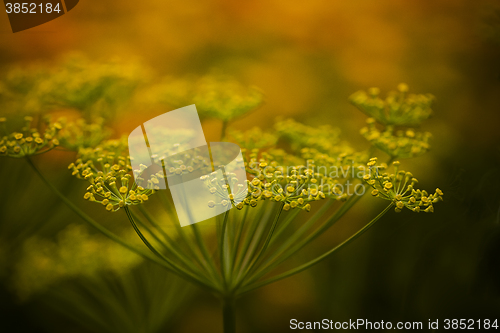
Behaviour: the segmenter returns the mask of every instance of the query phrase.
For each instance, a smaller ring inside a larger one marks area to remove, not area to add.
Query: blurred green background
[[[275,116],[290,116],[310,125],[329,124],[342,128],[343,136],[361,148],[368,145],[358,133],[367,117],[348,103],[350,93],[377,85],[384,93],[405,81],[413,92],[435,94],[434,116],[424,125],[433,135],[431,152],[402,164],[419,178],[421,189],[442,188],[446,198],[434,214],[390,213],[364,236],[328,260],[310,270],[247,295],[238,302],[238,325],[242,332],[287,332],[291,318],[309,322],[326,318],[340,321],[361,318],[377,321],[423,321],[450,318],[495,318],[500,312],[500,70],[500,6],[497,1],[423,0],[414,2],[353,0],[296,2],[279,0],[240,2],[227,0],[189,1],[118,1],[81,2],[71,13],[47,24],[12,35],[6,15],[0,15],[0,67],[4,70],[36,63],[56,63],[67,53],[78,52],[95,61],[117,58],[136,61],[156,74],[172,76],[201,75],[217,70],[263,90],[267,104],[233,123],[236,128],[271,127]],[[23,161],[0,160],[0,275],[2,282],[0,301],[1,332],[101,332],[104,324],[89,324],[94,319],[77,305],[99,306],[89,292],[101,288],[117,313],[107,316],[134,331],[133,324],[124,321],[134,312],[132,323],[151,322],[169,332],[221,332],[219,302],[156,268],[116,249],[76,248],[72,246],[94,232],[81,228],[78,219],[47,191]],[[36,159],[38,165],[75,203],[126,233],[130,231],[121,213],[113,217],[81,199],[83,184],[73,179],[65,167],[75,158],[72,154],[57,154]],[[380,212],[384,203],[367,196],[339,225],[308,250],[312,253],[330,248]],[[152,110],[139,98],[121,109],[112,125],[116,131],[125,133],[146,119],[165,110]],[[207,141],[218,141],[220,123],[208,121],[203,123]],[[27,259],[31,251],[40,256],[38,264],[47,258],[61,258],[60,263],[47,262],[39,268]],[[134,307],[161,303],[162,297],[174,300],[170,309]],[[95,273],[91,264],[97,255],[106,269]],[[36,290],[35,295],[25,300],[18,290]],[[62,315],[64,308],[79,318]],[[178,283],[173,293],[166,285]],[[0,115],[9,114],[9,110],[0,110]],[[150,72],[142,76],[147,83]],[[147,269],[151,274],[139,274]]]

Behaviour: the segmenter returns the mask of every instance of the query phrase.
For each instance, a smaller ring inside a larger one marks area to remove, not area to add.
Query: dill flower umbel
[[[368,118],[367,121],[368,126],[361,129],[360,133],[374,146],[392,157],[401,159],[406,158],[411,158],[419,156],[427,152],[430,148],[429,140],[432,135],[428,132],[416,132],[412,129],[402,130],[395,131],[393,126],[387,126],[385,130],[381,131],[378,129],[373,118]]]
[[[434,100],[433,96],[429,94],[408,94],[408,85],[401,83],[398,87],[398,91],[394,91],[390,92],[385,100],[378,97],[380,90],[377,88],[370,88],[367,92],[359,91],[350,96],[350,100],[356,107],[371,117],[367,119],[368,126],[361,129],[360,133],[375,147],[388,154],[393,159],[400,159],[417,157],[427,152],[430,148],[429,141],[431,134],[427,132],[417,132],[412,127],[419,125],[432,114],[431,106]]]
[[[58,122],[52,122],[47,118],[44,119],[44,130],[40,131],[37,127],[32,127],[33,117],[27,115],[24,119],[25,125],[18,131],[0,137],[0,156],[5,156],[19,158],[41,154],[50,151],[59,145],[58,132],[62,129],[62,125]],[[0,120],[0,127],[3,127],[3,131],[7,134],[6,122],[6,118],[2,117]]]
[[[129,100],[133,92],[147,74],[145,70],[135,63],[114,60],[103,62],[93,62],[80,55],[70,55],[61,60],[58,65],[49,69],[48,73],[36,87],[37,95],[46,108],[61,107],[75,109],[83,112],[88,119],[99,116],[106,118],[112,117],[118,106]]]
[[[434,211],[433,204],[443,200],[443,193],[438,187],[433,195],[423,190],[413,188],[419,181],[413,177],[412,173],[399,170],[400,161],[393,162],[394,169],[394,173],[383,172],[386,168],[385,164],[377,166],[377,158],[371,158],[367,165],[371,168],[373,172],[366,174],[363,178],[365,182],[373,188],[371,195],[394,202],[396,212],[400,212],[405,207],[415,212],[423,211],[428,213]]]
[[[210,74],[200,77],[189,77],[177,79],[166,78],[164,82],[153,88],[153,93],[159,101],[174,107],[180,107],[195,103],[202,117],[214,118],[227,122],[254,110],[263,104],[264,96],[262,92],[256,87],[244,85],[228,76],[217,74]]]
[[[62,125],[63,129],[59,134],[59,139],[61,146],[70,150],[77,151],[82,148],[96,147],[104,140],[110,137],[112,131],[104,126],[104,118],[98,117],[94,121],[88,122],[82,118],[77,119],[74,121],[69,121],[64,118],[59,119],[59,121]]]
[[[87,180],[90,184],[87,189],[83,199],[99,203],[104,206],[106,210],[114,212],[128,205],[136,205],[144,202],[159,188],[157,184],[163,179],[163,174],[159,172],[150,174],[147,180],[143,179],[144,183],[142,187],[132,180],[132,168],[129,155],[125,155],[126,140],[109,140],[102,145],[96,148],[84,149],[80,151],[79,158],[68,166],[74,176],[78,178]],[[139,175],[143,174],[144,169],[134,171]]]
[[[274,146],[277,142],[279,137],[276,134],[265,131],[258,127],[255,127],[248,130],[243,131],[239,131],[232,129],[228,129],[228,140],[237,144],[241,147],[248,150],[266,148]]]
[[[434,96],[430,94],[408,94],[409,87],[403,83],[398,85],[398,90],[389,92],[385,99],[379,98],[380,90],[377,88],[370,88],[367,92],[363,91],[359,91],[350,96],[350,101],[359,109],[369,116],[374,118],[383,125],[395,125],[414,126],[419,124],[426,119],[432,114],[431,106],[434,100]]]
[[[287,153],[279,149],[259,150],[260,149],[245,150],[245,172],[252,177],[243,184],[238,184],[238,192],[230,194],[225,186],[224,179],[217,179],[217,173],[202,177],[210,192],[220,199],[223,205],[233,204],[237,209],[242,209],[245,205],[255,207],[262,201],[282,202],[285,212],[296,207],[310,212],[312,202],[329,198],[330,199],[345,201],[348,197],[364,190],[360,180],[363,174],[364,165],[367,158],[365,153],[344,153],[327,155],[315,149],[304,148],[299,151],[299,156]],[[235,185],[239,181],[235,174],[228,174],[227,178]],[[211,208],[219,205],[218,200],[213,200],[208,203]]]
[[[292,119],[286,119],[277,122],[274,127],[280,137],[290,142],[293,150],[298,151],[303,148],[313,148],[325,153],[330,153],[337,152],[341,150],[346,151],[346,146],[340,143],[340,130],[329,125],[323,125],[316,127],[308,126]],[[329,140],[324,140],[326,136]]]

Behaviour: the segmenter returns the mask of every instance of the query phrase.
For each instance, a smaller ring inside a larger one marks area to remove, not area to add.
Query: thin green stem
[[[205,268],[207,271],[217,283],[217,284],[221,284],[220,283],[218,275],[217,270],[210,254],[206,245],[203,237],[200,232],[196,223],[195,223],[191,225],[192,230],[195,236],[195,238],[201,251],[202,255],[204,259],[203,263]]]
[[[221,272],[222,277],[224,286],[227,288],[227,274],[228,276],[227,268],[228,270],[227,264],[225,258],[225,244],[226,240],[225,239],[227,224],[229,213],[229,211],[225,211],[224,217],[221,228],[220,244],[219,245],[220,252],[219,254],[220,258]]]
[[[238,228],[234,241],[233,245],[233,249],[231,261],[231,270],[233,273],[236,263],[236,259],[239,248],[239,246],[244,228],[249,209],[250,209],[248,205],[245,205],[242,219],[239,221],[240,225],[239,224]]]
[[[190,272],[195,275],[202,275],[200,271],[200,267],[195,265],[193,261],[189,258],[185,256],[177,250],[173,244],[173,240],[172,242],[163,241],[158,237],[156,233],[144,224],[137,216],[137,215],[131,212],[132,218],[154,238],[156,242],[160,244],[170,255],[172,255],[183,263]],[[151,222],[147,217],[145,218]]]
[[[204,258],[205,256],[201,252],[197,253],[193,248],[192,243],[193,243],[178,222],[178,218],[171,208],[174,205],[169,202],[167,197],[165,191],[158,191],[158,195],[163,204],[165,210],[172,220],[177,232],[184,244],[187,250],[196,261],[201,265],[205,267],[211,263]]]
[[[267,249],[268,246],[273,235],[275,229],[278,223],[280,217],[283,210],[284,203],[281,203],[281,204],[270,228],[269,232],[265,241],[263,245],[258,253],[255,257],[254,259],[247,268],[244,274],[242,275],[241,280],[238,281],[235,288],[237,288],[242,284],[244,280],[252,271]]]
[[[352,196],[329,218],[319,227],[315,231],[308,235],[305,239],[301,240],[301,239],[317,220],[329,207],[328,203],[326,204],[291,237],[264,263],[262,265],[262,269],[258,271],[249,279],[247,283],[252,283],[268,273],[277,266],[289,258],[322,234],[339,220],[361,197],[359,196]]]
[[[272,214],[272,209],[267,209],[263,215],[257,215],[262,218],[255,219],[258,220],[254,222],[255,227],[252,228],[251,231],[246,239],[248,246],[245,246],[240,259],[241,259],[237,275],[236,276],[236,283],[239,284],[238,282],[246,272],[249,266],[256,254],[259,248],[259,244],[263,241],[263,236],[265,232],[268,220]]]
[[[221,137],[220,139],[221,141],[225,138],[228,125],[228,121],[226,120],[225,119],[222,123],[221,133]]]
[[[153,256],[146,252],[129,244],[123,239],[101,225],[81,210],[75,205],[54,186],[40,171],[35,165],[29,157],[25,157],[28,163],[39,177],[70,209],[86,222],[103,234],[112,240],[116,242],[131,251],[145,258],[153,261],[160,264],[165,267],[165,264]],[[168,268],[172,271],[174,270]]]
[[[198,284],[212,291],[218,292],[217,289],[210,285],[210,281],[204,281],[198,276],[191,273],[182,267],[176,264],[171,261],[157,250],[151,244],[142,233],[138,227],[128,207],[125,205],[124,209],[131,224],[137,234],[143,242],[150,250],[154,254],[159,258],[172,267],[177,274],[190,281]]]
[[[251,222],[249,227],[244,238],[243,243],[241,247],[240,254],[237,258],[235,266],[233,270],[235,272],[240,271],[244,262],[250,251],[249,250],[255,235],[260,224],[261,219],[265,213],[265,209],[258,209],[256,214],[252,214],[255,212],[252,212],[251,217],[249,222]]]
[[[300,266],[290,270],[271,278],[247,287],[243,289],[239,292],[239,295],[261,287],[288,277],[299,273],[324,260],[341,248],[358,238],[377,222],[377,221],[395,205],[392,203],[386,207],[386,208],[367,224],[361,229],[353,235],[337,246],[316,258]]]

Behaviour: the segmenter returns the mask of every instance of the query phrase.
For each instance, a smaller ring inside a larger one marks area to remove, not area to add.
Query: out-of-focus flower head
[[[38,86],[38,93],[40,98],[48,108],[71,108],[83,112],[88,120],[98,117],[111,118],[118,107],[127,102],[130,98],[134,90],[144,79],[147,71],[136,63],[128,63],[117,60],[113,60],[105,62],[92,62],[81,56],[72,55],[61,61],[59,66],[52,68],[49,75]]]
[[[57,120],[63,125],[63,129],[59,134],[59,139],[61,146],[70,150],[77,151],[82,148],[96,147],[103,141],[107,139],[111,136],[111,130],[104,126],[105,119],[98,117],[91,124],[82,118],[77,119],[74,121],[69,121],[64,118]]]
[[[438,187],[434,194],[429,194],[424,190],[415,189],[414,186],[418,183],[417,179],[413,177],[412,173],[399,170],[400,163],[396,161],[392,163],[395,168],[394,173],[389,174],[383,171],[388,167],[385,165],[377,165],[377,159],[373,158],[368,162],[367,166],[371,168],[372,172],[366,174],[363,178],[365,182],[373,188],[371,195],[394,202],[396,212],[400,212],[405,207],[415,212],[434,212],[433,204],[443,200],[443,193]]]
[[[136,87],[146,79],[147,71],[136,63],[113,60],[102,62],[92,62],[82,56],[76,55],[70,55],[58,61],[57,65],[38,64],[34,66],[18,67],[11,70],[3,77],[0,83],[0,103],[5,105],[6,109],[24,113],[33,113],[48,112],[58,109],[74,109],[80,111],[88,122],[96,117],[112,118],[118,107],[125,104],[131,98]]]
[[[38,92],[38,86],[49,74],[48,68],[39,64],[33,64],[29,66],[14,66],[4,75],[0,81],[0,105],[2,105],[2,109],[13,114],[27,114],[38,113],[43,109]]]
[[[264,100],[264,95],[258,88],[244,85],[233,79],[227,76],[218,74],[212,74],[200,77],[190,77],[178,79],[166,78],[163,83],[152,89],[152,93],[156,98],[160,102],[176,108],[192,104],[196,104],[197,109],[201,118],[214,118],[227,122],[254,110],[263,104]]]
[[[57,235],[57,239],[53,241],[35,236],[25,241],[23,245],[21,258],[14,268],[12,283],[19,297],[23,300],[35,293],[43,291],[53,285],[72,278],[81,277],[91,279],[101,272],[109,271],[121,273],[130,269],[140,263],[142,259],[130,251],[102,236],[89,233],[82,225],[69,225]],[[135,234],[131,233],[126,237],[133,241]]]
[[[258,127],[253,128],[248,130],[243,131],[232,129],[228,129],[228,140],[237,144],[241,147],[244,147],[249,150],[265,148],[275,146],[278,140],[278,136],[273,133],[267,132]]]
[[[414,126],[418,125],[432,114],[431,106],[434,100],[434,96],[430,94],[408,94],[408,85],[401,83],[398,87],[398,91],[391,91],[385,99],[379,98],[380,90],[377,88],[370,88],[368,92],[362,91],[358,91],[350,96],[350,100],[356,107],[369,116],[373,118],[383,125],[408,126]]]
[[[58,122],[51,122],[49,118],[45,117],[43,120],[42,130],[37,127],[32,126],[33,122],[33,117],[27,115],[24,119],[24,126],[19,130],[13,132],[9,132],[6,125],[7,121],[4,117],[0,118],[0,130],[4,131],[4,135],[0,137],[0,156],[5,156],[17,158],[41,154],[51,150],[59,145],[58,132],[62,129],[62,125]]]
[[[316,127],[309,126],[291,119],[277,121],[274,127],[275,127],[278,136],[290,143],[292,150],[298,152],[304,148],[313,148],[324,153],[330,153],[345,152],[350,149],[346,143],[340,141],[340,130],[327,125],[323,125]]]
[[[374,119],[368,117],[367,122],[368,126],[361,129],[361,133],[371,144],[392,157],[401,159],[417,157],[427,152],[430,148],[429,140],[432,135],[428,132],[416,132],[412,129],[400,130],[395,131],[393,126],[386,126],[385,130],[382,131],[378,129]]]

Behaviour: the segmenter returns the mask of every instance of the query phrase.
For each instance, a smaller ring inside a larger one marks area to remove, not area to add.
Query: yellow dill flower
[[[126,147],[126,141],[120,140],[107,140],[101,145],[95,148],[91,148],[81,149],[77,160],[69,165],[68,169],[78,178],[87,180],[90,184],[83,198],[104,205],[107,211],[116,211],[128,205],[136,205],[148,200],[149,196],[153,194],[158,187],[159,179],[163,179],[163,174],[159,173],[148,175],[147,179],[142,179],[139,170],[137,180],[142,180],[147,184],[145,188],[132,181],[132,168]]]
[[[426,191],[422,191],[413,187],[419,182],[411,173],[399,169],[399,161],[393,162],[394,169],[394,173],[390,174],[384,171],[386,166],[371,167],[368,179],[364,178],[362,179],[373,188],[372,195],[387,200],[394,202],[396,212],[400,212],[405,207],[415,212],[420,212],[422,209],[425,212],[434,212],[433,204],[443,200],[443,192],[438,188],[435,193],[429,195]]]
[[[19,158],[41,154],[49,151],[55,148],[59,145],[59,141],[57,137],[62,126],[57,122],[51,122],[49,118],[44,118],[44,132],[41,133],[37,128],[32,127],[33,117],[29,116],[24,117],[25,125],[18,131],[10,133],[7,132],[6,124],[6,118],[2,118],[1,124],[5,135],[0,136],[0,156],[5,156]]]

